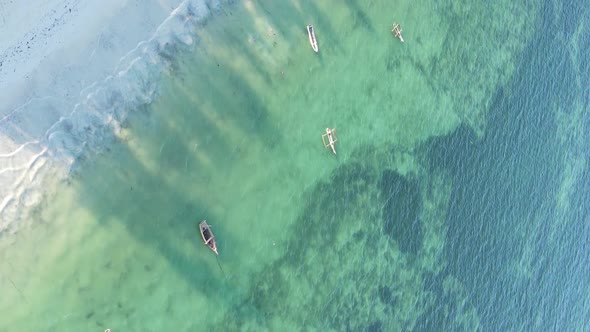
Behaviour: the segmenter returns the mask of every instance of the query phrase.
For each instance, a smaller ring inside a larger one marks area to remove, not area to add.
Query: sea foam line
[[[16,155],[27,147],[27,146],[35,144],[39,144],[39,141],[35,140],[35,141],[26,142],[26,143],[20,145],[17,149],[12,152],[5,154],[0,154],[0,158],[7,158],[12,157]]]

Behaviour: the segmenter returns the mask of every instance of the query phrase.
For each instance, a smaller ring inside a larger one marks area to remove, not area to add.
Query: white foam
[[[16,29],[25,29],[19,33],[24,37],[30,36],[32,31],[46,31],[47,22],[62,22],[52,28],[54,34],[37,35],[37,48],[20,57],[10,57],[10,51],[26,42],[22,38],[0,39],[0,43],[13,43],[8,46],[0,44],[2,66],[0,72],[0,88],[2,92],[0,104],[0,232],[18,219],[25,207],[33,205],[44,195],[41,187],[44,172],[65,175],[74,164],[79,155],[89,148],[99,148],[109,141],[125,119],[128,112],[150,102],[157,90],[158,79],[169,66],[169,58],[179,45],[193,44],[195,25],[210,14],[210,9],[219,5],[218,1],[196,0],[172,0],[140,3],[112,0],[90,4],[72,0],[51,0],[43,5],[44,14],[37,13],[33,16],[42,18],[37,26],[29,27],[18,24]],[[11,66],[17,66],[22,74],[10,74]],[[36,7],[28,3],[17,9]],[[68,21],[70,12],[77,14]],[[52,45],[42,50],[44,44]],[[67,37],[73,33],[75,38]],[[82,30],[87,25],[90,29]]]

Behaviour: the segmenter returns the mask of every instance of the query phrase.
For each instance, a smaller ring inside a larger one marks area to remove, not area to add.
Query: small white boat
[[[333,153],[336,154],[335,145],[337,141],[336,134],[336,130],[335,128],[329,129],[331,128],[327,128],[325,129],[326,133],[322,135],[322,140],[325,147],[326,148],[330,147]]]
[[[318,47],[317,42],[313,28],[313,27],[311,24],[307,26],[308,35],[311,46],[313,50],[317,53],[318,51]]]
[[[394,35],[396,38],[400,39],[401,42],[404,42],[404,40],[401,33],[402,32],[401,27],[398,23],[393,23],[392,29],[391,31]]]

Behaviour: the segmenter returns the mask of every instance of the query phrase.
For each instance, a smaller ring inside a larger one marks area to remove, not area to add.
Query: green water
[[[448,134],[463,122],[479,133],[485,130],[484,116],[494,91],[511,77],[517,59],[535,24],[536,7],[502,0],[493,6],[457,1],[448,4],[334,1],[247,1],[225,6],[195,30],[199,41],[192,47],[178,47],[160,83],[158,95],[152,103],[132,111],[116,139],[98,154],[90,153],[67,181],[47,184],[47,200],[32,210],[30,219],[17,234],[0,238],[2,330],[27,331],[101,331],[108,327],[116,331],[274,330],[362,330],[366,326],[388,330],[412,329],[420,315],[435,302],[433,294],[423,290],[423,278],[444,268],[445,219],[452,180],[443,172],[427,172],[420,146],[429,138]],[[444,294],[450,298],[446,309],[456,317],[451,328],[476,329],[479,318],[459,280],[450,274],[444,280]],[[221,270],[212,252],[203,246],[196,225],[200,219],[207,219],[217,237]],[[325,127],[337,128],[337,156],[324,148],[320,139]],[[305,26],[313,22],[320,51],[317,55],[309,47]],[[402,24],[405,43],[393,38],[389,30],[393,20]],[[421,220],[420,237],[411,234],[416,217]],[[389,192],[395,192],[395,201],[390,203]]]

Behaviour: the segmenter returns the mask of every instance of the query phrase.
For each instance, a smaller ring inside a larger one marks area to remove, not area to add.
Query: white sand
[[[74,151],[87,144],[87,137],[80,137],[81,127],[88,129],[89,125],[102,124],[114,116],[107,114],[81,116],[89,108],[98,114],[103,110],[94,104],[90,107],[84,104],[101,90],[102,106],[106,106],[110,90],[96,86],[116,85],[125,102],[138,100],[137,96],[126,96],[140,93],[141,88],[130,86],[129,82],[121,83],[120,77],[128,71],[146,51],[146,41],[154,41],[156,48],[169,43],[170,35],[186,43],[192,42],[182,30],[209,12],[205,0],[193,1],[169,0],[147,1],[103,0],[38,0],[22,1],[0,0],[0,232],[20,206],[33,204],[41,193],[29,189],[40,180],[38,174],[50,164],[64,164],[51,146],[57,144]],[[144,73],[153,69],[143,69],[139,79],[151,77]],[[153,50],[148,56],[158,53]],[[158,62],[150,59],[150,64]],[[71,115],[75,109],[77,114]],[[114,75],[114,80],[108,81]]]
[[[49,96],[72,102],[77,101],[79,92],[85,87],[111,73],[120,58],[136,46],[138,42],[148,39],[181,0],[165,0],[140,2],[112,0],[96,1],[64,0],[50,0],[12,1],[3,0],[0,6],[2,17],[0,24],[0,94],[0,115],[3,119],[30,98],[41,98]]]

